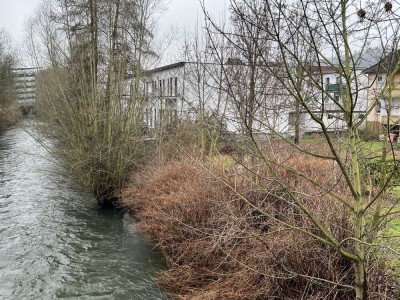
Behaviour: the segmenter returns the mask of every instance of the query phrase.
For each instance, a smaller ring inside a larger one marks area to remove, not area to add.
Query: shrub
[[[352,262],[342,257],[336,250],[299,230],[289,228],[283,222],[297,228],[308,228],[318,236],[318,231],[309,220],[287,201],[287,194],[276,181],[272,180],[270,170],[261,170],[255,161],[245,169],[238,166],[227,167],[216,160],[204,166],[197,162],[184,160],[160,167],[153,166],[132,178],[132,185],[124,191],[123,196],[138,221],[138,225],[162,249],[170,264],[170,269],[162,274],[159,279],[168,292],[182,299],[354,299],[354,274]],[[278,168],[280,181],[294,188],[301,188],[305,195],[301,200],[336,236],[343,240],[349,236],[351,219],[344,207],[307,181],[291,176],[290,172]],[[329,162],[297,156],[286,160],[286,164],[308,174],[311,178],[330,183],[335,175]],[[368,273],[370,299],[389,299],[389,293],[390,278],[377,258],[368,258]],[[339,180],[333,188],[345,195],[345,185]],[[346,247],[352,247],[352,243],[347,242]]]
[[[371,159],[367,161],[366,166],[367,170],[369,170],[373,185],[378,185],[380,180],[381,168],[382,163],[380,159]],[[400,172],[399,163],[398,161],[388,160],[386,163],[386,173],[388,177],[391,176],[390,184],[396,185],[400,185]]]

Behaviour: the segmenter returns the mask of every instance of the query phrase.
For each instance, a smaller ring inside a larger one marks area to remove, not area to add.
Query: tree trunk
[[[356,287],[355,286],[356,292],[356,300],[366,300],[368,299],[367,286],[367,280],[365,266],[365,260],[361,260],[356,263],[355,269],[355,273]]]

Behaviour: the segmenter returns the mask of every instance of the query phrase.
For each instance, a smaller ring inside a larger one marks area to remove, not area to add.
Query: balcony
[[[392,116],[389,118],[386,116],[382,116],[381,121],[382,124],[389,124],[387,123],[391,124],[389,125],[400,124],[400,117],[398,116]]]
[[[325,87],[325,91],[328,92],[338,92],[340,91],[340,87],[339,83],[335,83],[337,84],[326,84]]]

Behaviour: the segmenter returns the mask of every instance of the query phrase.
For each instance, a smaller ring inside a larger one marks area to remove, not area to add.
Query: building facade
[[[21,107],[32,107],[36,99],[36,75],[39,69],[35,68],[14,68],[13,71],[15,78],[15,84],[17,95],[17,101]]]
[[[368,99],[368,106],[371,111],[367,118],[367,126],[371,132],[382,132],[383,129],[394,131],[398,134],[400,125],[400,51],[396,51],[384,57],[376,64],[365,70],[365,72],[368,76],[368,84],[369,88]]]
[[[319,67],[313,67],[312,73],[316,81],[319,81],[321,87],[315,88],[314,86],[315,91],[310,90],[310,104],[311,112],[302,111],[300,118],[300,128],[301,134],[307,134],[321,131],[321,125],[315,121],[311,114],[321,120],[328,132],[340,132],[346,130],[347,126],[347,122],[344,116],[344,101],[343,96],[346,83],[344,81],[337,70],[334,66],[323,66]],[[352,112],[353,122],[360,122],[359,128],[364,128],[366,123],[363,119],[366,113],[368,104],[368,76],[363,72],[365,67],[356,67],[352,69],[351,82],[350,81],[351,91],[350,100],[352,104]],[[293,117],[289,119],[289,131],[292,136],[294,131]],[[294,112],[289,113],[294,115]]]
[[[278,78],[282,68],[278,64],[274,70],[270,65],[267,69],[262,65],[252,69],[238,60],[228,60],[226,64],[220,65],[212,63],[180,62],[149,70],[146,74],[143,84],[144,92],[147,98],[144,121],[149,128],[156,128],[161,125],[171,123],[179,119],[186,118],[193,121],[206,120],[210,118],[217,120],[220,129],[240,134],[245,133],[250,126],[253,133],[263,135],[275,134],[285,136],[294,136],[296,123],[299,123],[300,134],[304,134],[321,131],[321,126],[310,116],[313,114],[322,119],[328,131],[343,131],[346,127],[346,122],[343,117],[343,110],[340,106],[343,102],[341,98],[343,89],[340,77],[333,67],[319,67],[312,71],[314,77],[322,81],[318,88],[309,88],[308,92],[310,100],[311,113],[299,108],[295,110],[296,102],[294,98],[281,83],[287,80],[282,77]],[[363,68],[355,68],[351,85],[352,89],[353,116],[356,121],[362,119],[366,113],[368,94],[368,76],[363,72]]]

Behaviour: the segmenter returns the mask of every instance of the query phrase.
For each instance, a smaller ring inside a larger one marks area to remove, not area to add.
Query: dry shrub
[[[4,130],[5,129],[9,126],[16,124],[17,122],[21,117],[21,110],[18,105],[19,104],[12,102],[14,103],[6,103],[1,106],[0,107],[0,131]]]
[[[162,164],[166,164],[170,162],[174,162],[186,157],[191,156],[196,157],[200,155],[201,133],[201,126],[190,120],[181,120],[165,126],[158,133],[156,140],[157,151],[156,152],[156,159]]]
[[[290,200],[290,195],[284,186],[289,187],[299,201],[306,207],[340,240],[351,236],[351,219],[343,204],[336,201],[322,189],[282,168],[260,168],[253,160],[254,168],[233,167],[228,169],[218,164],[201,165],[194,162],[185,160],[168,165],[145,170],[132,179],[132,185],[124,191],[122,197],[131,206],[140,226],[160,247],[169,261],[170,269],[162,273],[159,280],[168,292],[180,299],[354,299],[354,274],[352,262],[342,257],[335,249],[315,238],[321,235],[312,223]],[[345,185],[337,174],[332,163],[316,159],[311,161],[299,156],[285,160],[285,165],[308,175],[323,186],[327,186],[342,196],[346,196]],[[377,260],[369,259],[368,270],[370,299],[390,299],[389,278],[383,267]],[[315,237],[306,234],[299,230],[290,229],[286,224],[312,232]],[[345,247],[352,248],[352,244],[348,241]]]

